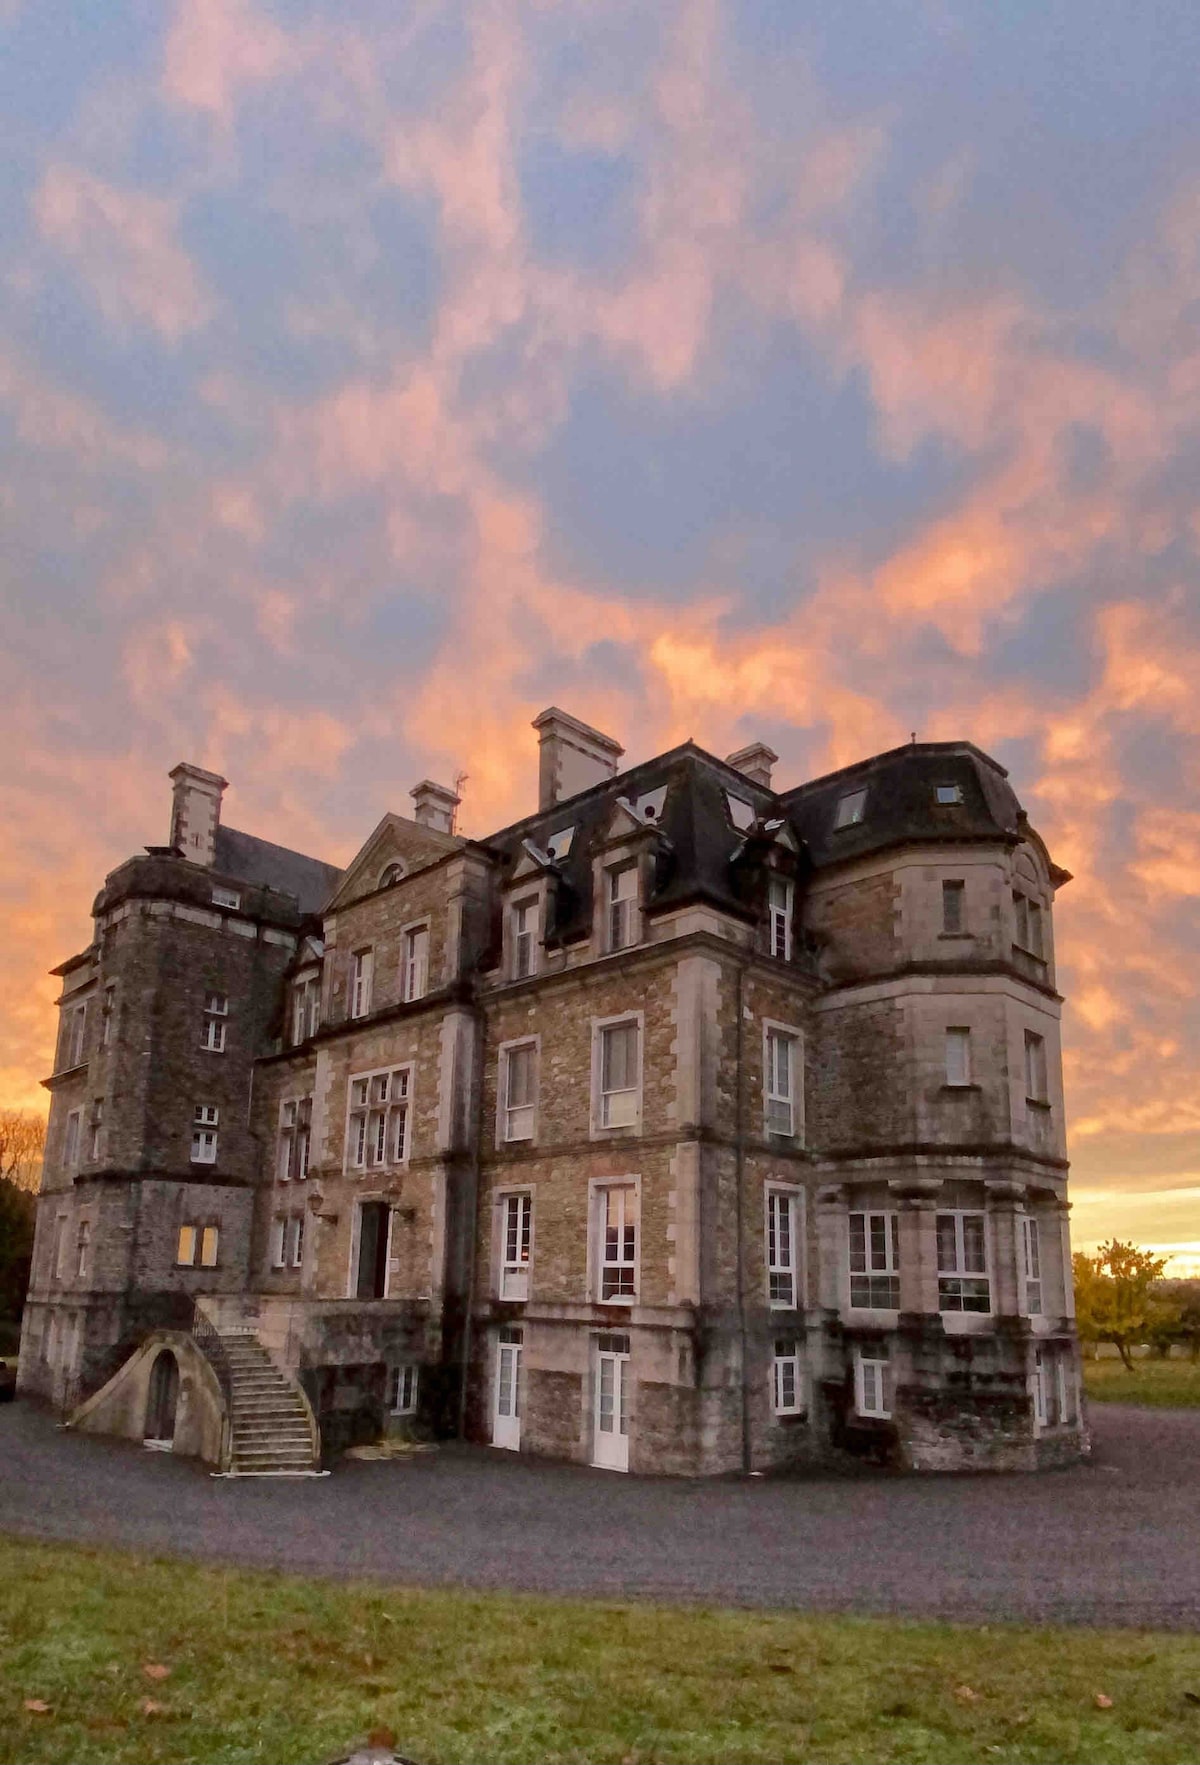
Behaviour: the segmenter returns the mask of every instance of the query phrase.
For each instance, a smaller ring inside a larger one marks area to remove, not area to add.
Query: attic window
[[[756,812],[752,804],[726,790],[725,795],[731,820],[735,828],[743,832],[749,831],[756,818]]]
[[[403,878],[405,874],[405,868],[402,862],[396,861],[387,865],[380,877],[378,887],[383,888],[392,886]]]
[[[946,783],[937,785],[935,791],[937,804],[947,806],[961,804],[963,800],[961,786],[956,783]]]
[[[215,906],[233,910],[239,909],[241,904],[241,896],[239,892],[224,887],[213,885],[211,899]]]
[[[864,810],[867,793],[865,788],[843,795],[838,801],[834,824],[835,831],[861,823],[864,817]]]
[[[575,829],[573,825],[558,831],[546,840],[544,849],[551,859],[557,862],[561,861],[569,854]]]

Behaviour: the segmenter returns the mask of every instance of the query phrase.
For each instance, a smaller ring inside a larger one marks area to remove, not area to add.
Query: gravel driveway
[[[61,1433],[49,1416],[18,1403],[0,1408],[0,1531],[340,1577],[376,1577],[401,1583],[765,1607],[980,1620],[998,1618],[1189,1629],[1200,1625],[1200,1412],[1092,1406],[1095,1452],[1087,1466],[1039,1475],[955,1476],[858,1475],[693,1481],[637,1479],[454,1444],[398,1462],[345,1462],[331,1478],[296,1480],[214,1480],[201,1466],[120,1442]]]

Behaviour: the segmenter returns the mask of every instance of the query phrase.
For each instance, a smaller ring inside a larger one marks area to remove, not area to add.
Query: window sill
[[[1029,1097],[1025,1098],[1026,1108],[1045,1113],[1048,1116],[1052,1111],[1052,1105],[1048,1100]]]
[[[974,1082],[962,1083],[945,1082],[939,1089],[944,1093],[961,1093],[982,1092],[982,1085]]]
[[[975,934],[968,931],[962,931],[956,932],[944,930],[937,934],[939,940],[944,940],[960,942],[965,941],[974,941]]]

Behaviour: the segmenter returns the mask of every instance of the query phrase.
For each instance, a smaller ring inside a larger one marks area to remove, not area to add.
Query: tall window
[[[202,1267],[210,1268],[217,1266],[219,1239],[219,1227],[213,1223],[202,1226],[200,1233],[200,1263]]]
[[[599,1190],[600,1222],[600,1300],[632,1303],[636,1296],[637,1278],[638,1197],[634,1186],[620,1186]]]
[[[103,1155],[103,1102],[101,1098],[93,1101],[90,1123],[90,1138],[89,1159],[93,1162],[98,1161]]]
[[[512,971],[514,979],[523,979],[536,973],[536,941],[538,926],[538,904],[536,899],[514,904],[511,919],[512,959]]]
[[[604,1026],[600,1032],[599,1078],[600,1092],[599,1125],[604,1128],[636,1126],[639,1101],[639,1026],[635,1019]]]
[[[428,953],[429,933],[427,925],[410,929],[404,935],[403,966],[403,994],[405,1001],[419,1000],[427,990]]]
[[[989,1312],[991,1308],[986,1245],[986,1218],[982,1212],[938,1213],[936,1222],[939,1286],[939,1309],[944,1312]]]
[[[500,1276],[500,1298],[504,1300],[525,1301],[528,1297],[532,1215],[532,1196],[527,1194],[505,1196],[502,1209],[502,1262]]]
[[[765,1035],[765,1125],[767,1134],[791,1137],[795,1134],[796,1053],[797,1037],[776,1028],[767,1028]]]
[[[272,1222],[270,1241],[270,1266],[277,1270],[284,1269],[286,1262],[286,1249],[285,1242],[287,1223],[287,1215],[276,1215]]]
[[[408,1156],[411,1068],[407,1067],[351,1078],[347,1156],[351,1168],[362,1169],[403,1163]]]
[[[358,1018],[367,1015],[371,1008],[373,973],[373,951],[368,948],[354,953],[352,964],[351,991],[351,1017]]]
[[[891,1373],[887,1343],[860,1345],[855,1352],[856,1407],[860,1415],[865,1417],[888,1418],[891,1413]]]
[[[1034,1401],[1034,1420],[1038,1427],[1045,1427],[1051,1421],[1052,1385],[1052,1369],[1050,1356],[1045,1349],[1037,1348],[1034,1355],[1033,1397]]]
[[[281,1182],[304,1180],[308,1176],[310,1158],[312,1097],[285,1100],[281,1105],[276,1179]]]
[[[1026,1313],[1032,1317],[1042,1314],[1042,1285],[1040,1265],[1039,1221],[1034,1215],[1025,1214],[1020,1217],[1023,1274],[1025,1283]]]
[[[319,1026],[320,988],[319,976],[313,975],[305,977],[294,985],[292,992],[292,1040],[295,1045],[315,1034]]]
[[[215,1163],[217,1158],[219,1114],[217,1106],[206,1104],[195,1105],[191,1146],[191,1163]]]
[[[196,1259],[198,1240],[197,1228],[191,1224],[183,1224],[178,1228],[176,1263],[183,1266],[194,1266]]]
[[[417,1409],[418,1368],[416,1364],[408,1363],[393,1367],[389,1377],[389,1406],[393,1414],[411,1414]]]
[[[798,1414],[803,1409],[803,1401],[799,1349],[795,1339],[776,1339],[774,1344],[772,1375],[773,1411],[778,1415]]]
[[[295,1269],[302,1265],[304,1226],[304,1215],[295,1213],[288,1219],[286,1238],[286,1255],[288,1264]]]
[[[81,1280],[87,1278],[89,1261],[91,1228],[90,1223],[87,1219],[83,1219],[79,1222],[77,1238],[76,1271],[77,1278]]]
[[[852,1212],[849,1217],[850,1306],[858,1308],[895,1309],[899,1307],[899,1220],[895,1210]]]
[[[1015,929],[1015,943],[1022,949],[1039,959],[1043,956],[1042,910],[1040,904],[1022,893],[1014,891],[1013,898]]]
[[[115,1025],[116,989],[115,983],[110,983],[103,989],[101,1011],[101,1046],[110,1047]]]
[[[62,1069],[70,1069],[83,1063],[86,1040],[87,1001],[74,1006],[63,1018],[61,1065]]]
[[[943,932],[949,934],[961,933],[964,928],[965,885],[962,880],[944,880],[942,886]]]
[[[789,879],[771,874],[768,884],[768,922],[770,954],[787,962],[791,957],[793,885]]]
[[[608,904],[608,949],[615,952],[635,943],[638,881],[637,865],[631,864],[607,872]]]
[[[211,1051],[224,1051],[226,1039],[226,1019],[228,1015],[228,997],[217,993],[207,993],[205,999],[202,1038],[202,1048]]]
[[[504,1064],[503,1136],[507,1142],[533,1139],[535,1111],[536,1046],[532,1041],[504,1050]]]
[[[1026,1100],[1045,1103],[1048,1099],[1046,1051],[1044,1037],[1027,1030],[1024,1036],[1025,1076]]]
[[[71,1169],[77,1165],[79,1159],[82,1111],[77,1109],[67,1115],[63,1160],[66,1168]]]
[[[767,1191],[767,1264],[769,1301],[774,1306],[790,1308],[797,1304],[797,1262],[798,1244],[797,1221],[797,1198],[794,1192],[772,1189]]]
[[[948,1086],[966,1087],[971,1084],[970,1031],[968,1027],[949,1027],[945,1033],[945,1081]]]

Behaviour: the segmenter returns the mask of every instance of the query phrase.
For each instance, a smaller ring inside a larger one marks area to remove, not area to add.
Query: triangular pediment
[[[619,797],[614,802],[602,834],[602,844],[607,845],[627,840],[648,831],[654,831],[653,826],[639,820],[634,808],[626,799]]]
[[[326,909],[326,913],[333,913],[384,885],[394,866],[397,880],[422,869],[463,845],[463,839],[388,812],[377,825],[347,869],[338,890]]]

